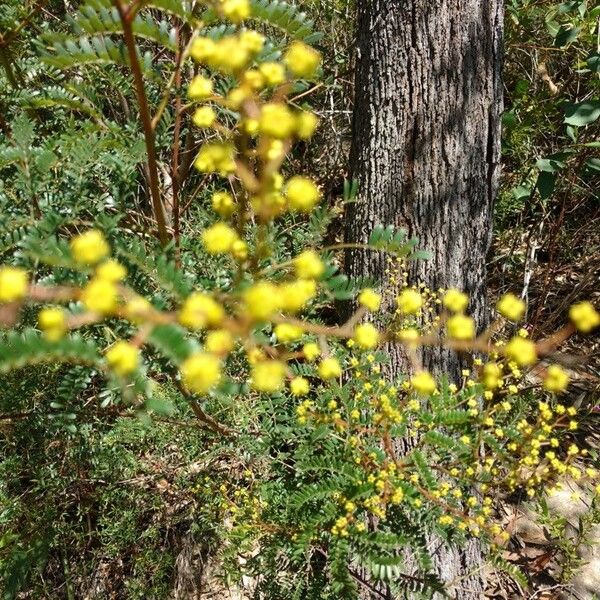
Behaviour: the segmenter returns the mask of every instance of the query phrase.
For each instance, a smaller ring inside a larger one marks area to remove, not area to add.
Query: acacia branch
[[[147,162],[150,184],[150,192],[154,216],[157,224],[158,234],[161,243],[164,247],[169,240],[164,209],[160,196],[158,172],[155,143],[155,135],[153,130],[151,117],[140,65],[138,58],[137,49],[132,27],[132,22],[137,10],[137,3],[125,8],[120,0],[113,0],[119,13],[123,28],[124,38],[133,75],[141,122],[143,127],[145,144],[147,153]]]

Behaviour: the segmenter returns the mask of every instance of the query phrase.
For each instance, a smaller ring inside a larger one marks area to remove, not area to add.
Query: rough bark
[[[348,205],[346,239],[353,242],[365,242],[376,224],[394,224],[420,239],[419,247],[431,252],[431,259],[411,265],[411,276],[433,288],[454,286],[471,294],[470,312],[482,327],[486,319],[485,294],[485,259],[491,236],[491,217],[498,179],[500,143],[502,32],[502,0],[361,0],[358,4],[355,98],[351,168],[360,188],[356,203]],[[440,547],[436,552],[436,567],[447,582],[479,566],[481,555],[477,543],[462,551]],[[346,270],[350,276],[383,276],[386,258],[378,254],[352,250],[346,255]],[[435,371],[456,372],[460,362],[449,351],[429,351],[422,357],[426,367]],[[478,597],[478,577],[462,579],[456,592],[458,598]],[[404,357],[398,346],[390,346],[392,376],[406,368]]]

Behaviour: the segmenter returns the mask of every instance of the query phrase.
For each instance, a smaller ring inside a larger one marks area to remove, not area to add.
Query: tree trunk
[[[364,243],[376,224],[393,225],[420,239],[419,248],[429,251],[432,259],[411,264],[412,281],[422,281],[432,289],[453,286],[471,294],[470,312],[481,328],[486,322],[485,283],[485,261],[490,242],[492,210],[497,189],[500,152],[501,79],[503,12],[500,0],[363,0],[358,3],[356,80],[351,167],[359,186],[357,202],[349,205],[346,220],[346,240]],[[438,571],[447,582],[479,566],[480,550],[475,543],[465,550],[440,549],[436,558]],[[386,259],[381,254],[351,250],[346,257],[346,272],[351,276],[383,277]],[[456,374],[460,362],[451,352],[440,350],[423,353],[424,366],[434,371]],[[406,363],[399,347],[390,345],[392,376],[406,370]],[[458,598],[478,597],[478,578],[461,580]]]

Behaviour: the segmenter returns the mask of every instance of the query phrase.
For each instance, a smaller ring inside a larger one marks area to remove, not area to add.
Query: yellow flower
[[[201,75],[197,75],[191,81],[188,88],[188,97],[192,100],[201,100],[209,98],[213,93],[213,81]]]
[[[127,302],[124,308],[125,316],[134,323],[139,323],[143,321],[143,318],[152,312],[152,306],[148,300],[140,296],[136,296]]]
[[[223,15],[234,23],[239,23],[249,17],[251,13],[249,0],[222,0],[221,10],[223,11]]]
[[[225,191],[218,191],[213,194],[211,202],[213,210],[222,217],[226,218],[232,215],[236,209],[236,204],[231,194]]]
[[[291,393],[295,396],[303,396],[309,393],[310,388],[308,380],[302,377],[294,377],[290,383],[290,387]]]
[[[469,301],[468,295],[456,289],[451,288],[447,290],[443,298],[443,304],[446,308],[452,312],[457,313],[463,312],[467,308]]]
[[[296,116],[296,134],[299,139],[306,140],[312,137],[318,125],[319,121],[315,114],[307,111],[300,111]]]
[[[239,239],[234,241],[231,247],[230,251],[232,256],[236,261],[240,262],[244,262],[248,257],[248,247],[245,241]]]
[[[118,297],[118,290],[115,283],[101,279],[94,278],[83,288],[80,298],[85,307],[90,311],[104,315],[109,314],[116,309]]]
[[[330,357],[322,360],[318,367],[318,373],[322,380],[327,380],[337,378],[341,375],[341,367],[339,363],[335,358]]]
[[[269,86],[274,86],[279,85],[285,81],[285,68],[281,63],[275,62],[264,62],[258,67],[259,71],[262,76],[265,83]]]
[[[321,195],[318,188],[311,179],[301,176],[294,176],[288,182],[286,186],[285,193],[290,206],[294,210],[307,213],[311,211],[319,200]]]
[[[239,42],[244,48],[244,49],[253,54],[257,54],[263,49],[265,42],[265,37],[257,31],[251,30],[245,30],[240,33],[239,38]]]
[[[253,90],[259,90],[263,88],[265,84],[265,79],[262,74],[260,70],[256,69],[247,69],[243,74],[243,83],[245,87],[248,87]]]
[[[557,393],[562,392],[567,388],[569,381],[569,375],[558,365],[550,365],[547,370],[547,374],[544,380],[544,388],[549,391]]]
[[[106,359],[109,366],[118,376],[125,376],[132,373],[138,368],[140,353],[137,347],[126,341],[120,340],[110,347],[106,353]]]
[[[426,371],[420,371],[411,378],[411,384],[413,388],[419,393],[425,395],[431,395],[436,389],[436,383],[434,379],[430,373]]]
[[[450,317],[447,322],[447,330],[450,338],[458,340],[472,340],[475,336],[475,323],[472,318],[461,314],[457,314]]]
[[[321,60],[321,54],[304,43],[298,41],[294,41],[287,50],[284,56],[284,62],[292,74],[301,78],[309,78],[313,76],[318,68]]]
[[[0,269],[0,302],[12,302],[21,299],[26,295],[28,287],[28,276],[26,271],[22,268],[9,266],[2,266]]]
[[[278,140],[282,140],[291,137],[295,129],[296,123],[294,116],[290,110],[285,104],[279,103],[267,103],[262,107],[259,119],[259,130],[265,135]]]
[[[268,393],[275,392],[283,386],[286,370],[286,364],[280,361],[269,360],[259,362],[253,365],[252,370],[252,387],[258,391]]]
[[[217,330],[211,331],[206,335],[205,345],[206,349],[210,352],[217,355],[226,355],[234,348],[234,338],[230,331],[223,329],[219,329]]]
[[[248,49],[250,45],[247,40],[247,36],[242,37],[240,36],[230,35],[222,38],[216,43],[213,53],[207,60],[208,65],[225,73],[234,73],[240,70],[246,66],[251,57],[252,52]]]
[[[302,336],[304,332],[300,326],[287,323],[283,323],[275,326],[275,333],[279,341],[283,343],[287,343],[298,340]]]
[[[513,337],[504,349],[505,355],[520,366],[528,366],[533,364],[536,362],[537,358],[536,346],[532,341],[519,337]]]
[[[123,280],[127,276],[127,271],[125,267],[115,260],[109,259],[99,265],[96,269],[96,277],[113,283],[116,283]]]
[[[266,320],[279,310],[280,306],[280,300],[277,288],[273,283],[266,281],[259,281],[244,291],[243,297],[245,308],[250,317],[256,320],[261,321]]]
[[[353,338],[360,347],[364,349],[371,349],[376,347],[379,341],[379,332],[371,323],[365,323],[356,326]]]
[[[293,261],[297,276],[301,279],[318,279],[324,272],[325,266],[317,253],[313,250],[309,249],[296,256]]]
[[[510,292],[501,297],[497,304],[497,309],[500,314],[511,321],[518,321],[523,317],[526,307],[525,302]]]
[[[205,37],[199,37],[194,41],[190,50],[190,54],[195,61],[204,62],[211,58],[214,54],[216,46],[215,42],[211,38]]]
[[[483,369],[483,381],[484,385],[488,390],[492,390],[499,387],[500,382],[502,375],[502,370],[500,366],[496,363],[491,362],[485,365]]]
[[[70,243],[71,250],[74,260],[81,264],[90,265],[95,264],[107,256],[110,252],[110,248],[102,232],[98,230],[93,229],[85,232],[73,238]]]
[[[185,360],[181,366],[181,372],[182,380],[186,387],[192,392],[198,394],[205,394],[212,388],[218,384],[221,379],[221,365],[220,361],[215,355],[205,352],[197,352]]]
[[[313,342],[308,342],[303,347],[303,353],[305,358],[310,362],[314,361],[321,355],[321,351],[318,345]]]
[[[203,231],[202,236],[202,240],[205,247],[208,252],[213,255],[226,253],[230,251],[233,244],[238,238],[236,231],[226,223],[222,222],[218,222]]]
[[[225,142],[213,142],[204,144],[201,148],[194,162],[195,168],[201,172],[206,173],[216,172],[223,176],[227,175],[234,172],[236,168],[235,161],[235,149],[232,144]]]
[[[379,310],[381,303],[381,295],[376,293],[375,291],[369,288],[364,288],[361,292],[358,297],[358,303],[370,310],[371,312],[375,312]]]
[[[282,310],[286,311],[293,314],[301,310],[316,294],[316,282],[312,280],[301,279],[296,281],[280,285],[279,288]]]
[[[207,326],[218,326],[223,321],[225,314],[223,307],[210,296],[202,292],[193,292],[185,301],[178,315],[178,319],[181,324],[191,329],[201,329]]]
[[[66,315],[63,309],[58,307],[48,307],[41,310],[38,315],[38,324],[44,335],[49,341],[58,341],[66,333],[67,329]]]
[[[417,314],[422,306],[423,302],[421,294],[415,290],[409,289],[405,289],[397,298],[398,309],[405,314]]]
[[[579,332],[588,333],[600,325],[600,314],[594,307],[591,302],[585,301],[586,302],[581,302],[570,307],[569,317]]]
[[[207,128],[211,127],[214,123],[216,119],[216,113],[212,107],[208,106],[203,106],[196,109],[192,118],[193,124],[199,128]]]

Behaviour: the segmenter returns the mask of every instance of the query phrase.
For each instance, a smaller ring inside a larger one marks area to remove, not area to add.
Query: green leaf
[[[600,116],[600,100],[591,100],[579,103],[567,103],[565,107],[565,116],[564,123],[577,126],[585,126],[597,120]]]
[[[600,54],[594,54],[587,59],[586,63],[588,67],[591,71],[596,73],[600,73]]]
[[[184,329],[176,325],[160,325],[155,327],[149,337],[149,342],[154,346],[165,356],[171,360],[176,364],[179,364],[187,358],[194,350],[194,346],[188,338]]]
[[[579,35],[581,31],[581,27],[575,27],[562,25],[559,29],[555,37],[554,42],[554,46],[559,47],[563,47],[572,42],[576,40]]]
[[[557,175],[553,172],[543,171],[539,174],[536,185],[542,199],[546,199],[550,197],[554,191]]]

